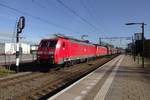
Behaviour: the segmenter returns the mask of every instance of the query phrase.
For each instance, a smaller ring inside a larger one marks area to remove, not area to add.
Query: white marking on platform
[[[122,57],[119,61],[116,66],[111,73],[105,82],[102,87],[97,94],[94,99],[95,100],[104,100],[107,93],[112,83],[118,68],[119,68],[120,65],[124,57],[123,55]]]
[[[81,94],[87,94],[87,92],[88,91],[85,90],[81,91]]]
[[[77,96],[73,99],[76,100],[81,100],[82,96]]]
[[[113,63],[110,65],[114,65],[116,61],[121,57],[119,56],[114,59],[106,63],[94,71],[90,73],[86,76],[77,81],[71,85],[59,92],[53,96],[47,99],[49,100],[53,100],[57,98],[57,97],[61,95],[65,92],[71,88],[75,85],[79,83],[83,80],[90,76],[90,75],[95,74],[95,72],[99,70],[105,66],[111,63]],[[103,77],[102,76],[106,73],[104,71],[103,75],[102,74],[99,78],[95,78],[99,80]]]
[[[95,83],[90,83],[89,85],[93,86],[97,84]]]
[[[97,82],[99,80],[93,80],[93,82]]]
[[[89,89],[93,88],[90,86],[85,87],[88,89]]]

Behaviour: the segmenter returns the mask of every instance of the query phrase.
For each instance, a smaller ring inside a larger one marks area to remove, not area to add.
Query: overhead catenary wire
[[[38,6],[42,8],[46,8],[46,7],[42,5],[38,2],[34,0],[31,1],[34,3]]]
[[[104,30],[104,28],[101,24],[103,23],[101,22],[100,24],[99,18],[96,13],[92,13],[90,10],[91,9],[93,9],[91,5],[90,8],[90,9],[87,7],[85,2],[83,1],[85,0],[80,0],[80,2],[83,7],[88,13],[90,17],[96,20],[97,24],[98,25],[102,27],[101,29],[104,33],[108,33]],[[106,35],[108,34],[103,34]],[[94,12],[94,10],[92,11]],[[95,19],[94,17],[95,15]],[[101,19],[101,21],[102,21],[102,20]]]
[[[37,6],[41,8],[46,9],[48,7],[46,6],[45,6],[40,3],[36,0],[31,0],[32,2],[33,3]],[[81,34],[81,32],[76,32],[79,33]],[[73,18],[73,17],[72,16],[72,18]]]
[[[69,11],[80,19],[87,24],[93,28],[99,31],[99,29],[94,25],[87,20],[83,17],[81,16],[74,10],[68,6],[62,1],[61,0],[57,0],[58,3],[67,9],[69,10],[67,11]]]
[[[92,13],[95,12],[96,12],[93,6],[90,6],[90,10],[89,7],[87,7],[85,2],[83,2],[87,0],[80,0],[80,2],[84,9],[86,9],[86,10],[90,16],[91,18],[92,16],[96,21],[97,19],[96,23],[97,21],[97,25],[101,26],[101,30],[105,33],[107,34],[104,34],[104,38],[109,38],[109,35],[106,33],[108,33],[105,28],[105,27],[102,26],[103,22],[104,23],[102,19],[101,20],[97,13]],[[89,11],[92,10],[94,12]],[[102,36],[101,38],[103,38]],[[95,17],[96,18],[94,18],[94,17]],[[108,30],[108,27],[107,28]]]
[[[96,33],[97,31],[100,32],[99,28],[98,28],[93,24],[91,23],[83,17],[79,15],[76,11],[71,8],[61,1],[59,0],[57,2],[67,9],[76,16],[81,20],[79,21],[82,21],[87,24],[94,29],[97,30]],[[47,8],[47,7],[42,5],[38,2],[36,0],[32,0],[33,3],[38,6],[42,8]],[[104,33],[102,32],[98,34]],[[104,36],[106,35],[104,34],[103,34]]]
[[[50,21],[37,16],[31,14],[24,11],[18,9],[5,4],[0,3],[0,6],[8,9],[14,11],[18,13],[20,13],[33,18],[35,19],[43,22],[56,27],[59,28],[73,32],[77,33],[81,33],[79,32],[78,32],[75,30],[71,29],[67,27],[65,27],[61,25],[56,24]],[[73,12],[75,16],[75,13],[77,17],[78,15],[78,19],[79,18],[94,29],[97,30],[98,34],[101,34],[99,30],[99,28],[98,28],[83,17],[78,14],[77,12],[72,9],[71,8],[72,14]],[[57,0],[61,2],[63,1],[59,0]],[[66,5],[65,3],[66,7],[69,7]],[[68,9],[69,11],[70,6]]]
[[[62,26],[54,23],[50,21],[44,19],[40,17],[32,15],[32,14],[19,10],[13,7],[9,6],[5,4],[0,3],[0,6],[8,9],[14,11],[18,13],[23,14],[27,16],[31,17],[35,19],[48,24],[56,27],[59,28],[71,31],[72,32],[73,32],[80,33],[78,32],[77,32],[67,27]]]
[[[57,0],[57,2],[67,9],[77,17],[82,21],[87,24],[91,27],[95,29],[96,31],[97,29],[96,33],[98,30],[98,34],[102,34],[103,32],[93,24],[87,20],[83,17],[81,16],[74,10],[68,6],[62,1],[61,0]],[[36,4],[38,6],[42,8],[46,8],[47,7],[40,4],[40,3],[35,0],[32,0],[32,2]],[[83,3],[81,3],[83,6],[87,11],[90,16],[92,16],[92,13],[87,9],[86,5],[83,5],[85,4],[81,1],[83,0],[80,1]],[[105,34],[102,35],[107,36]],[[106,33],[105,31],[104,33]],[[100,32],[102,33],[99,33]]]
[[[84,0],[80,0],[80,2],[83,7],[87,12],[92,19],[93,15],[89,9],[87,7],[83,1]]]

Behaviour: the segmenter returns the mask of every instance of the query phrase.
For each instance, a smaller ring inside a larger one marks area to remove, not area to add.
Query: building
[[[16,52],[16,43],[0,43],[0,54],[15,54]],[[23,54],[30,54],[30,44],[22,43],[19,44],[20,52]]]

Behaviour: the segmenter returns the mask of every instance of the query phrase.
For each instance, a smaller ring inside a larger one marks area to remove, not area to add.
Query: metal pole
[[[132,55],[135,62],[135,48],[133,36],[132,37]]]
[[[17,31],[16,40],[16,68],[17,66],[16,72],[20,71],[19,70],[19,33]]]
[[[17,69],[16,72],[20,71],[19,70],[19,52],[20,54],[19,49],[19,35],[22,31],[23,27],[24,29],[25,23],[25,17],[23,16],[22,15],[19,19],[18,23],[17,24],[17,29],[16,42],[16,65]]]
[[[138,65],[139,63],[139,59],[140,61],[139,56],[140,58],[139,52],[137,56],[138,56]]]
[[[142,23],[142,66],[144,69],[144,23]]]
[[[102,45],[101,40],[101,38],[99,38],[99,42],[101,46]]]

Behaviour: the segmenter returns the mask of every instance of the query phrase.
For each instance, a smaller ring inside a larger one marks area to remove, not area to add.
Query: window
[[[40,45],[40,47],[47,47],[47,41],[42,41]]]
[[[48,47],[55,47],[57,43],[57,40],[52,40],[48,42]]]
[[[41,42],[40,47],[55,47],[57,43],[57,40],[46,40]]]

